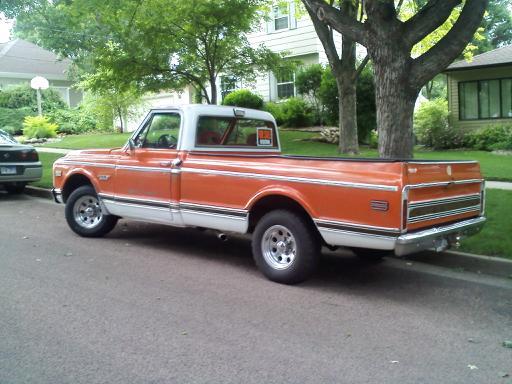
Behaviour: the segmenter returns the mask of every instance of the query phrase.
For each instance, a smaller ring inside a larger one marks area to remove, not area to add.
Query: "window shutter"
[[[275,31],[274,28],[274,20],[273,16],[269,14],[270,19],[266,21],[266,30],[267,34],[273,33]]]

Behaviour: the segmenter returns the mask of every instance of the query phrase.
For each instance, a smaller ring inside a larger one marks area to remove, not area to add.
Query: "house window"
[[[229,94],[239,88],[237,78],[233,76],[222,76],[221,79],[221,93],[222,101]]]
[[[295,73],[291,70],[281,70],[276,74],[277,90],[277,95],[278,99],[282,99],[291,97],[295,96]]]
[[[288,7],[285,3],[285,5],[281,5],[273,7],[274,30],[275,31],[281,30],[290,28],[289,27],[289,22]]]
[[[491,119],[508,118],[512,118],[512,79],[495,79],[491,80],[487,80],[464,82],[459,82],[459,100],[460,120]]]

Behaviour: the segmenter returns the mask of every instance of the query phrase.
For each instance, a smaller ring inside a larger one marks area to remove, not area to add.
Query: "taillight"
[[[22,161],[31,162],[35,162],[39,160],[38,154],[36,150],[34,149],[30,150],[26,150],[19,152],[18,157],[19,160]]]

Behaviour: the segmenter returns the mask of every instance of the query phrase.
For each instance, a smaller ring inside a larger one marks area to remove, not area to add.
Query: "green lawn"
[[[52,168],[54,161],[63,156],[63,154],[45,153],[39,153],[39,158],[43,166],[43,175],[40,181],[30,184],[32,185],[44,188],[52,188],[53,183],[52,174]]]
[[[461,242],[461,251],[490,256],[498,256],[512,259],[512,219],[512,191],[487,189],[486,194],[486,211],[487,221],[482,231],[478,234],[472,237],[465,239]]]
[[[70,135],[64,137],[61,141],[44,144],[43,146],[56,148],[71,149],[103,148],[114,148],[123,146],[131,135],[131,133],[125,133],[121,134],[117,133],[102,133],[98,134]]]

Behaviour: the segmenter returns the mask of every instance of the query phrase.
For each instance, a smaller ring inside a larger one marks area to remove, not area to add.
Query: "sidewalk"
[[[512,182],[508,182],[490,181],[486,181],[486,188],[491,189],[497,189],[508,190],[512,190]]]

